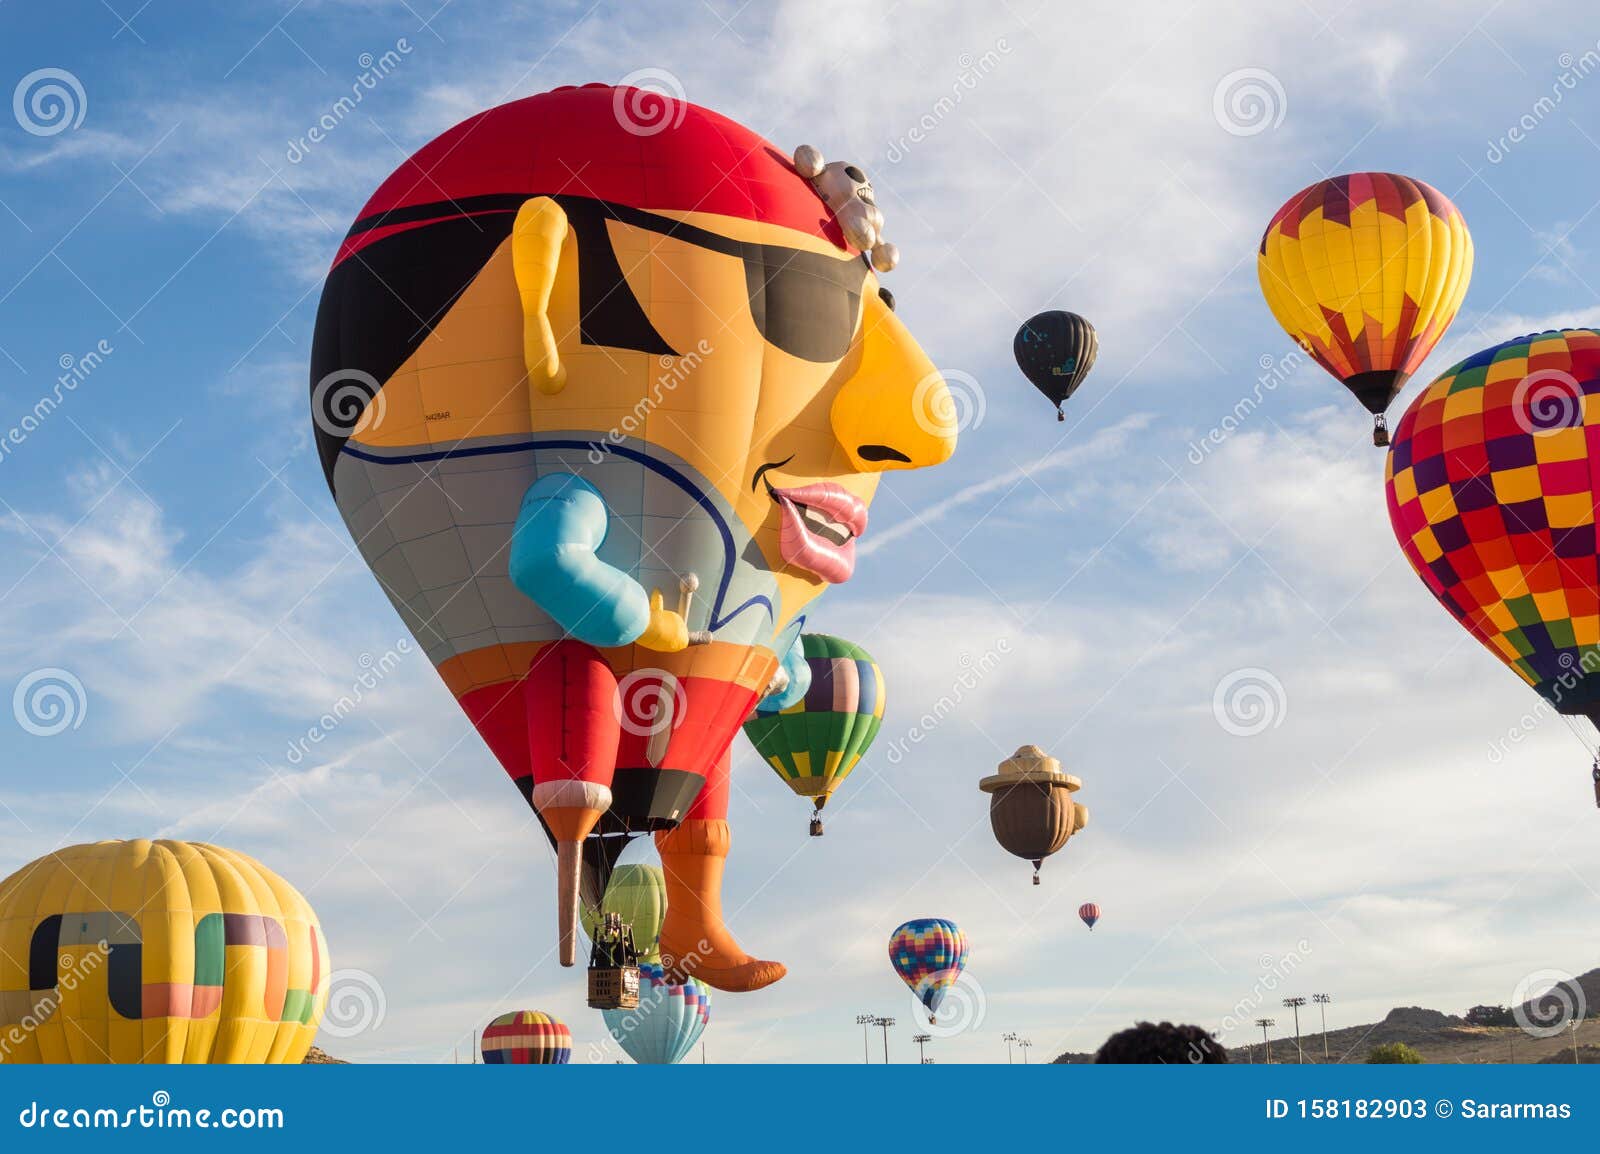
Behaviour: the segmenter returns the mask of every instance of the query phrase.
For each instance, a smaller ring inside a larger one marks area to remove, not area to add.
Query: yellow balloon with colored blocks
[[[146,1064],[301,1063],[309,1049],[326,1004],[330,970],[327,946],[317,916],[301,894],[271,870],[243,854],[199,842],[132,840],[78,845],[44,856],[0,882],[0,1063]]]

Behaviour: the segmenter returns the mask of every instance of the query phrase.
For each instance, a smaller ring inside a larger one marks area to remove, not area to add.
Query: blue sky
[[[1475,276],[1456,327],[1392,413],[1456,357],[1517,333],[1600,316],[1588,257],[1600,243],[1600,23],[1579,3],[1191,5],[746,4],[281,3],[236,5],[0,2],[0,77],[9,91],[43,68],[70,73],[68,123],[29,111],[0,118],[0,428],[19,427],[69,364],[98,349],[98,363],[0,458],[0,689],[58,668],[82,685],[63,733],[0,725],[0,872],[65,843],[138,834],[215,840],[260,857],[302,887],[322,915],[337,965],[384,1010],[324,1044],[357,1060],[448,1060],[493,1013],[530,1005],[565,1017],[585,1059],[607,1054],[600,1022],[552,955],[551,859],[524,807],[419,653],[399,654],[400,624],[345,538],[313,454],[305,403],[309,338],[322,272],[356,209],[404,155],[475,110],[562,84],[646,75],[790,148],[805,141],[870,171],[904,262],[889,278],[905,320],[955,385],[969,424],[949,465],[886,483],[856,578],[818,604],[812,624],[864,643],[891,679],[881,751],[934,711],[941,720],[897,762],[880,752],[849,783],[820,843],[805,838],[805,808],[740,744],[728,900],[744,945],[791,968],[768,992],[719,998],[706,1040],[710,1060],[856,1060],[859,1012],[896,1014],[898,1057],[910,1054],[911,1008],[883,955],[888,931],[912,915],[952,916],[973,938],[971,1013],[929,1049],[944,1061],[1004,1061],[1003,1032],[1031,1037],[1035,1055],[1089,1048],[1138,1017],[1192,1019],[1241,1042],[1284,993],[1332,992],[1339,1023],[1375,1019],[1392,1005],[1509,1002],[1525,974],[1590,969],[1600,867],[1586,752],[1558,719],[1530,719],[1533,694],[1458,630],[1409,572],[1389,532],[1366,416],[1313,365],[1260,389],[1256,380],[1292,350],[1258,297],[1253,254],[1266,219],[1294,191],[1331,172],[1390,168],[1433,182],[1461,207],[1477,244]],[[993,846],[977,780],[1025,740],[1041,744],[1081,776],[1094,823],[1029,888],[1026,867]],[[1101,361],[1060,426],[1009,360],[1017,322],[1046,306],[1080,310],[1099,326]],[[1245,737],[1219,724],[1212,700],[1240,674],[1266,691],[1267,727]],[[306,758],[289,751],[368,667],[400,659]],[[386,52],[393,62],[320,142],[296,146]],[[1247,415],[1205,453],[1192,448],[1248,398]],[[1083,899],[1106,910],[1092,939],[1074,917]]]

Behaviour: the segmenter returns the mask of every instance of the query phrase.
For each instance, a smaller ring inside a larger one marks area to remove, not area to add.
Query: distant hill
[[[303,1061],[303,1064],[349,1064],[344,1061],[333,1057],[317,1047],[311,1047]]]
[[[1429,1063],[1500,1063],[1541,1064],[1573,1061],[1573,1032],[1567,1028],[1548,1038],[1533,1037],[1518,1026],[1474,1026],[1463,1017],[1421,1007],[1395,1007],[1380,1022],[1328,1030],[1325,1059],[1323,1035],[1316,1029],[1318,1016],[1302,1017],[1301,1045],[1305,1062],[1363,1062],[1373,1046],[1400,1041],[1414,1048]],[[1600,971],[1598,967],[1573,980],[1577,990],[1553,991],[1523,1004],[1523,1016],[1532,1023],[1558,1021],[1565,1016],[1563,1004],[1572,1004],[1579,993],[1588,1015],[1577,1031],[1579,1063],[1600,1063]],[[1265,1061],[1268,1048],[1272,1063],[1292,1063],[1299,1060],[1293,1034],[1272,1038],[1268,1047],[1259,1042],[1229,1048],[1233,1062]],[[1067,1052],[1053,1060],[1067,1065],[1094,1061],[1093,1053]]]

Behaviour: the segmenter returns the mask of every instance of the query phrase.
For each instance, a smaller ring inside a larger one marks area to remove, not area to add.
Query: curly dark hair
[[[1158,1024],[1143,1022],[1112,1035],[1102,1046],[1096,1055],[1095,1062],[1102,1064],[1214,1064],[1230,1062],[1228,1051],[1203,1028],[1191,1025],[1178,1025],[1164,1021]]]

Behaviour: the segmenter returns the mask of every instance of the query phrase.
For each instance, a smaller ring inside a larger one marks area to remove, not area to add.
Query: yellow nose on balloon
[[[858,472],[922,468],[940,464],[954,453],[958,431],[956,403],[943,378],[895,314],[873,294],[866,301],[859,364],[834,399],[830,415],[835,436]]]

